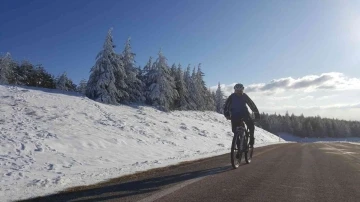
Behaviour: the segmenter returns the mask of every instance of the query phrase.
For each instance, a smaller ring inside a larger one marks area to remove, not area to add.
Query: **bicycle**
[[[235,169],[239,167],[240,165],[243,153],[244,153],[246,164],[250,164],[252,159],[253,153],[253,147],[250,148],[249,145],[250,133],[249,129],[245,126],[243,119],[241,121],[241,125],[237,127],[232,141],[231,152],[231,163],[233,168]]]

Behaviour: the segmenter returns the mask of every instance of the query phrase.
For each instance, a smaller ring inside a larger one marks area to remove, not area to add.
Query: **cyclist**
[[[225,103],[224,108],[224,116],[229,120],[231,120],[232,128],[232,132],[235,133],[236,127],[240,126],[241,124],[241,118],[245,122],[250,131],[250,141],[249,143],[250,147],[253,147],[255,139],[254,136],[254,129],[255,129],[253,120],[251,119],[250,114],[246,105],[247,104],[255,114],[255,119],[259,120],[260,119],[260,115],[258,110],[255,104],[254,103],[247,94],[244,93],[244,86],[239,83],[234,86],[234,90],[235,92],[228,97]]]

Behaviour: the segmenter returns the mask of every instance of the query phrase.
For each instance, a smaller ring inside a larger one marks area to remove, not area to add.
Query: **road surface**
[[[328,202],[333,201],[360,201],[360,145],[344,143],[289,143],[256,148],[252,163],[248,165],[242,164],[236,171],[231,167],[229,154],[185,164],[151,171],[144,173],[112,180],[106,183],[87,187],[74,188],[68,192],[35,199],[28,201],[79,201],[83,202],[104,201],[136,201],[145,202],[154,201],[169,202],[214,201],[218,202],[225,201],[302,201]]]

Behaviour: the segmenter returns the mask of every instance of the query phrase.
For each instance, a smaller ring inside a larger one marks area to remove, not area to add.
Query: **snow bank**
[[[187,112],[177,111],[169,113],[162,112],[150,107],[136,106],[111,106],[95,102],[75,93],[65,93],[54,90],[31,88],[24,88],[0,85],[0,200],[16,200],[53,193],[74,186],[96,183],[111,178],[146,170],[152,168],[161,167],[186,161],[228,153],[231,145],[232,135],[229,122],[224,119],[222,115],[212,112]],[[265,145],[279,142],[279,137],[257,128],[255,133],[257,146]]]

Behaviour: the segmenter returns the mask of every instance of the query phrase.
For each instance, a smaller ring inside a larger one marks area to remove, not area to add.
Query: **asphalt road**
[[[318,202],[323,201],[352,201],[356,202],[360,201],[360,145],[344,143],[291,143],[255,148],[253,160],[249,165],[244,164],[235,170],[230,166],[230,154],[156,170],[144,173],[112,180],[108,182],[88,187],[74,188],[66,192],[28,201],[79,201],[83,202],[104,201],[139,201],[143,202],[156,201],[167,202],[214,201],[218,202],[225,201],[314,201]]]

